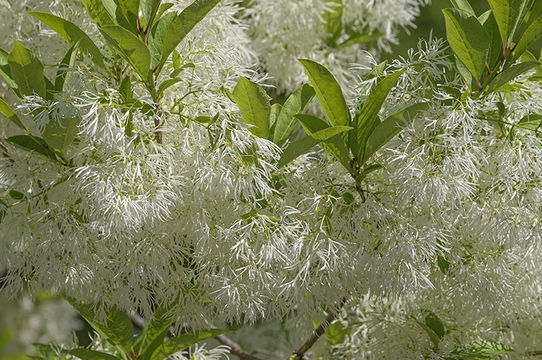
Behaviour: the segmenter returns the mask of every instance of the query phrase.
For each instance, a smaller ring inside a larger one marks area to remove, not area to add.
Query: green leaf
[[[138,335],[134,342],[134,349],[137,354],[144,354],[143,360],[150,357],[150,356],[158,346],[162,344],[164,339],[168,332],[169,327],[175,319],[176,315],[172,310],[172,306],[160,306],[154,311],[153,316]],[[172,305],[174,305],[174,301]]]
[[[211,329],[207,330],[203,330],[198,332],[189,332],[179,336],[170,339],[163,344],[154,351],[149,360],[163,360],[176,352],[180,351],[212,337],[222,334],[227,333],[227,330],[215,329]]]
[[[468,0],[450,0],[451,3],[454,8],[464,11],[470,15],[472,16],[476,16],[475,12],[470,4]]]
[[[44,156],[54,161],[58,161],[58,160],[54,152],[49,149],[48,148],[46,143],[43,139],[28,135],[16,135],[18,136],[13,136],[6,139],[7,142],[19,148],[32,153],[36,153]]]
[[[145,27],[149,27],[150,29],[149,25],[153,25],[151,23],[155,17],[160,5],[161,1],[162,0],[140,0],[140,9],[142,16],[142,17],[144,24],[141,24]]]
[[[164,41],[166,35],[172,23],[177,16],[175,12],[170,12],[163,17],[159,19],[153,27],[150,33],[149,40],[149,47],[151,54],[151,68],[156,68],[160,62],[162,58],[162,54]]]
[[[65,81],[68,73],[73,66],[75,62],[76,56],[76,49],[79,45],[79,43],[76,43],[69,49],[59,65],[55,78],[54,90],[57,92],[62,92],[64,88]]]
[[[487,0],[490,6],[500,31],[503,48],[508,46],[518,21],[522,21],[519,17],[521,9],[520,8],[525,1],[526,0]]]
[[[513,61],[517,60],[521,55],[538,41],[542,36],[542,16],[538,16],[527,28],[518,41],[515,49],[513,52],[514,56]]]
[[[305,153],[311,149],[321,141],[317,140],[310,136],[306,136],[293,142],[286,147],[281,156],[278,163],[278,167],[281,167],[289,163],[294,160],[299,156]]]
[[[173,3],[164,3],[162,4],[161,4],[157,13],[156,17],[159,19],[163,16],[162,15],[174,5]]]
[[[82,360],[121,360],[117,357],[103,352],[83,348],[78,349],[64,350],[62,352],[76,357]]]
[[[104,2],[101,0],[82,0],[82,1],[90,16],[97,25],[99,27],[110,25],[115,25],[116,23],[114,19],[111,15],[107,8],[104,6]],[[104,0],[107,2],[110,0]]]
[[[134,34],[120,26],[116,25],[112,25],[103,27],[100,29],[105,38],[112,46],[112,48],[122,55],[127,60],[140,76],[144,82],[147,80],[150,72],[150,54],[149,50],[143,41],[142,41]]]
[[[412,121],[418,111],[426,109],[428,105],[427,103],[416,103],[418,104],[409,105],[386,118],[385,120],[377,124],[373,131],[369,135],[364,153],[360,163],[363,164],[367,161],[383,146],[387,143],[397,134],[401,131],[404,124]]]
[[[352,127],[346,126],[330,126],[322,120],[311,115],[298,114],[296,117],[302,125],[306,133],[314,139],[319,141],[322,148],[335,158],[352,174],[352,169],[350,162],[349,152],[344,141],[340,135],[348,131],[352,130]]]
[[[295,126],[296,122],[295,115],[302,113],[313,98],[315,94],[314,90],[309,84],[304,84],[297,88],[288,98],[285,102],[278,116],[273,135],[273,140],[275,143],[280,145],[289,138]]]
[[[438,339],[442,339],[446,333],[444,324],[443,323],[439,317],[434,313],[430,311],[428,311],[426,316],[425,319],[425,324],[434,331],[434,333],[440,338]]]
[[[540,114],[530,114],[525,116],[516,124],[516,128],[517,127],[529,130],[536,131],[540,130],[542,127],[542,115]]]
[[[139,5],[140,0],[118,0],[117,3],[123,15],[126,20],[128,25],[127,29],[137,34],[138,30]]]
[[[47,124],[43,134],[43,138],[49,146],[49,147],[62,153],[64,153],[76,137],[78,132],[78,126],[81,120],[75,113],[73,117],[65,118],[51,119]]]
[[[172,52],[177,46],[193,28],[197,24],[221,1],[219,0],[196,0],[183,10],[181,14],[177,15],[169,27],[164,39],[161,64],[163,64]]]
[[[328,341],[332,345],[336,345],[344,342],[347,334],[348,334],[348,327],[343,324],[342,322],[338,321],[333,321],[327,328],[324,336]]]
[[[123,311],[113,308],[107,314],[106,322],[99,321],[93,309],[92,305],[81,303],[72,298],[65,296],[65,298],[96,331],[106,337],[110,340],[127,354],[131,353],[132,346],[133,328],[132,323],[128,315]]]
[[[495,68],[503,53],[503,50],[501,38],[498,26],[492,13],[490,9],[480,17],[480,22],[483,24],[483,28],[487,35],[489,40],[489,46],[487,58],[487,63],[489,67],[492,71],[496,70]]]
[[[76,25],[64,19],[49,13],[39,12],[29,12],[29,14],[42,22],[71,44],[72,46],[79,43],[79,48],[88,53],[96,64],[101,67],[105,67],[103,57],[99,49],[88,35]]]
[[[332,125],[337,126],[348,126],[350,123],[350,113],[341,89],[333,75],[323,66],[311,60],[305,59],[298,59],[303,66],[309,78],[310,82],[316,93],[318,100],[322,107],[326,116]]]
[[[274,138],[275,131],[277,120],[282,110],[282,105],[278,103],[274,103],[276,104],[271,105],[269,118],[270,138],[272,137]]]
[[[259,85],[243,77],[240,77],[236,86],[231,94],[233,99],[240,109],[243,120],[247,123],[256,126],[248,129],[257,136],[265,139],[269,139],[269,124],[270,106],[268,97],[264,89]]]
[[[406,317],[410,320],[414,321],[416,323],[426,332],[430,339],[433,343],[435,351],[436,350],[438,350],[438,346],[441,338],[437,335],[433,329],[424,323],[420,322],[416,318],[412,316],[410,316]]]
[[[2,354],[2,353],[9,343],[14,336],[15,334],[13,330],[2,330],[0,333],[0,354]]]
[[[474,341],[467,345],[454,350],[452,354],[459,356],[462,359],[493,359],[493,356],[513,351],[513,349],[501,343],[485,340],[481,340],[479,341]]]
[[[0,76],[2,76],[6,82],[8,86],[12,89],[19,98],[22,97],[17,84],[13,79],[11,75],[11,71],[8,62],[8,58],[9,54],[5,51],[2,49],[0,49]]]
[[[445,274],[448,272],[450,265],[451,265],[449,261],[442,256],[438,254],[437,259],[437,265],[442,273]]]
[[[381,33],[377,32],[370,34],[363,34],[354,36],[347,39],[343,42],[335,46],[336,49],[344,48],[358,44],[362,44],[378,40],[382,35]]]
[[[184,79],[178,78],[172,78],[174,79],[169,79],[162,82],[159,87],[158,94],[161,95],[163,94],[165,90],[166,90],[170,87],[182,81]]]
[[[472,16],[463,11],[454,9],[442,9],[445,18],[447,39],[452,49],[457,56],[467,68],[479,84],[484,73],[488,49],[488,44],[489,40],[482,26],[476,17]]]
[[[16,82],[19,90],[23,95],[31,95],[36,94],[45,99],[46,93],[46,86],[44,76],[44,69],[43,65],[31,51],[24,47],[16,40],[14,40],[14,46],[12,51],[8,57],[8,62],[13,80]]]
[[[31,134],[29,132],[17,115],[15,113],[4,100],[0,98],[0,113],[7,117],[7,118],[27,134]]]
[[[326,9],[322,17],[324,24],[324,30],[328,36],[327,42],[331,45],[335,44],[336,40],[340,37],[342,30],[342,25],[343,5],[342,0],[329,0],[327,3],[328,9]]]
[[[368,140],[375,125],[379,123],[378,118],[378,114],[391,89],[395,86],[399,78],[404,71],[402,70],[389,75],[378,83],[371,91],[369,95],[363,104],[356,119],[354,119],[354,130],[351,135],[350,147],[355,156],[361,161],[360,164],[364,163],[364,159],[369,158],[365,154]]]
[[[500,87],[508,83],[518,76],[531,69],[541,64],[537,62],[522,62],[524,63],[519,63],[512,66],[501,73],[494,78],[488,85],[487,89],[487,93],[494,91],[498,91]]]

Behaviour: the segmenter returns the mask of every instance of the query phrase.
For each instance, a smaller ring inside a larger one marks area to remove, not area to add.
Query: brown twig
[[[323,323],[321,323],[308,340],[298,349],[291,354],[294,356],[292,360],[303,360],[308,358],[304,355],[317,341],[325,332],[330,323],[334,321],[336,317],[339,310],[343,307],[346,302],[346,296],[341,301],[336,311],[330,312]]]
[[[247,352],[241,348],[241,346],[231,339],[225,335],[221,334],[222,335],[218,335],[214,338],[217,340],[222,344],[227,346],[231,348],[231,353],[238,357],[241,360],[260,360],[260,359]]]

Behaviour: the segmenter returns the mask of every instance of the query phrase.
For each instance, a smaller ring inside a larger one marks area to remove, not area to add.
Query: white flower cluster
[[[154,304],[178,298],[183,322],[204,325],[206,319],[252,321],[295,313],[303,324],[322,317],[322,308],[332,308],[344,299],[358,298],[342,318],[353,329],[347,342],[333,348],[338,357],[383,359],[437,356],[424,331],[407,316],[420,317],[427,310],[439,315],[453,330],[442,340],[442,352],[452,351],[454,344],[487,337],[519,349],[534,350],[540,329],[542,236],[540,221],[542,210],[542,148],[536,132],[514,128],[515,136],[509,136],[489,120],[496,111],[497,96],[456,104],[456,94],[463,90],[440,40],[422,43],[419,51],[386,67],[386,72],[406,70],[384,106],[383,116],[408,103],[428,101],[428,108],[418,114],[373,160],[383,168],[370,174],[362,185],[368,198],[363,202],[349,173],[325,153],[316,149],[279,170],[280,147],[251,133],[223,89],[231,89],[240,74],[256,79],[255,64],[258,56],[281,91],[290,91],[304,80],[294,57],[309,57],[325,64],[343,80],[358,75],[348,70],[348,64],[373,62],[372,57],[356,48],[328,49],[321,15],[330,8],[328,1],[254,1],[241,21],[234,1],[224,1],[178,47],[184,69],[181,81],[168,89],[159,111],[124,111],[113,80],[101,78],[85,65],[76,65],[67,80],[69,90],[46,105],[55,110],[33,124],[29,115],[23,121],[41,131],[47,122],[80,117],[78,137],[67,151],[68,165],[61,165],[0,142],[0,212],[0,268],[8,267],[7,289],[66,292],[83,300],[99,301],[151,315]],[[393,41],[396,27],[409,25],[423,1],[344,1],[343,23],[362,34],[381,34],[380,48]],[[542,88],[522,77],[522,91],[507,95],[503,122],[513,125],[528,114],[542,113]],[[376,81],[367,78],[344,91],[363,99]],[[207,351],[199,348],[191,358],[219,359],[225,355],[222,348]],[[21,114],[44,105],[43,100],[29,96],[18,110]],[[143,105],[152,103],[144,89],[136,85],[133,94]],[[1,8],[0,18],[14,17],[12,7]],[[177,1],[171,12],[184,8],[190,1]],[[249,19],[251,41],[242,22]],[[163,135],[163,145],[155,141],[157,130]],[[1,135],[14,132],[7,126]],[[79,23],[90,23],[84,15]]]

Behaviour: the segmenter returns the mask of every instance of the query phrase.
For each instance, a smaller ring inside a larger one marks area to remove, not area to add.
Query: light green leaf
[[[470,15],[472,16],[476,16],[475,12],[470,4],[468,0],[450,0],[451,3],[454,8],[464,11]]]
[[[11,108],[4,100],[0,98],[0,113],[7,117],[7,118],[27,134],[31,134],[29,132],[22,122],[19,118]]]
[[[270,108],[269,99],[264,89],[259,85],[241,76],[231,95],[233,99],[240,109],[243,120],[247,123],[256,126],[248,129],[257,136],[265,139],[269,138],[269,123]]]
[[[114,19],[111,15],[107,8],[104,6],[104,2],[101,0],[82,0],[82,1],[90,16],[97,25],[99,27],[110,25],[115,25],[116,23]]]
[[[44,76],[44,68],[41,62],[31,51],[24,47],[16,40],[14,40],[14,46],[12,51],[8,57],[8,63],[10,68],[11,76],[16,83],[21,94],[26,95],[38,95],[45,99],[46,93],[46,86]]]
[[[533,21],[527,28],[518,41],[515,49],[513,53],[514,55],[513,61],[517,60],[521,55],[538,41],[542,36],[542,16],[538,16]]]
[[[54,152],[49,149],[48,148],[46,143],[43,139],[28,135],[18,135],[7,138],[6,141],[12,145],[29,152],[39,154],[44,156],[54,161],[58,161],[58,160]]]
[[[434,349],[438,349],[439,344],[441,339],[435,332],[435,331],[428,326],[426,324],[419,321],[415,318],[416,317],[411,316],[406,317],[410,320],[414,321],[416,323],[426,332],[430,339],[433,343],[434,347]]]
[[[316,93],[318,100],[322,107],[326,116],[332,125],[337,126],[348,126],[350,123],[350,113],[341,89],[338,83],[332,74],[323,66],[311,60],[305,59],[299,59],[305,70],[309,78],[310,82]]]
[[[61,61],[57,70],[55,78],[54,91],[59,92],[63,91],[66,78],[70,70],[74,65],[76,57],[76,50],[80,43],[77,43],[69,49],[64,57]]]
[[[530,114],[525,116],[516,124],[516,128],[517,127],[529,130],[536,131],[540,130],[542,127],[542,115],[540,114]]]
[[[81,120],[75,113],[73,117],[67,118],[51,119],[47,124],[43,134],[43,138],[49,146],[49,147],[62,153],[64,153],[76,137],[78,132],[78,126]]]
[[[197,24],[221,1],[219,0],[196,0],[183,10],[172,22],[164,38],[161,63],[162,65],[177,46],[193,28]]]
[[[326,9],[322,17],[324,24],[324,29],[328,37],[327,42],[331,45],[335,44],[336,40],[340,37],[342,31],[342,27],[343,5],[342,0],[329,0],[327,3],[328,9]]]
[[[133,328],[132,323],[128,315],[123,311],[113,308],[107,314],[106,322],[98,321],[92,305],[81,303],[72,298],[65,296],[65,298],[95,330],[112,341],[116,345],[120,348],[127,354],[131,353],[132,346]]]
[[[164,339],[168,332],[169,327],[175,319],[176,313],[172,312],[172,306],[160,306],[154,311],[153,316],[138,335],[134,342],[134,349],[137,354],[142,354],[143,356],[142,360],[148,359],[157,347],[162,344]],[[174,305],[175,301],[171,304]]]
[[[18,86],[11,76],[11,71],[8,62],[8,58],[9,54],[5,51],[2,49],[0,49],[0,76],[2,76],[6,82],[8,86],[12,89],[19,98],[22,97],[22,96],[19,90],[18,91]]]
[[[149,360],[163,360],[176,352],[180,351],[212,337],[222,334],[227,333],[227,330],[215,329],[211,329],[207,330],[203,330],[198,332],[190,332],[170,339],[156,349],[151,356]]]
[[[391,89],[395,86],[399,78],[405,70],[401,70],[389,75],[385,78],[378,82],[376,86],[371,91],[361,108],[358,115],[354,120],[354,130],[351,134],[350,148],[359,161],[363,162],[366,145],[373,128],[379,123],[378,118],[378,114]]]
[[[361,159],[361,164],[363,164],[367,161],[383,146],[387,143],[397,134],[402,130],[402,126],[407,122],[412,121],[415,116],[416,112],[427,108],[427,103],[419,103],[410,105],[388,117],[382,122],[377,124],[373,131],[369,134],[364,153],[364,155]]]
[[[524,63],[519,63],[512,66],[504,71],[498,75],[489,83],[487,88],[487,92],[497,91],[502,86],[508,83],[518,76],[531,69],[540,65],[540,63],[536,62],[522,62]]]
[[[347,39],[343,42],[335,46],[336,49],[344,48],[358,44],[362,44],[377,40],[383,35],[379,32],[375,32],[371,34],[363,34],[354,36]]]
[[[332,345],[336,345],[344,342],[347,334],[348,334],[348,327],[343,324],[342,322],[338,321],[333,321],[327,328],[324,336],[328,341]]]
[[[118,25],[104,26],[100,29],[105,38],[112,46],[112,48],[122,55],[127,60],[140,76],[143,81],[147,81],[150,70],[150,53],[145,43],[129,31]]]
[[[159,87],[158,94],[161,95],[163,94],[165,90],[166,90],[170,87],[182,81],[184,79],[179,78],[175,78],[173,79],[169,79],[162,82]]]
[[[459,348],[453,351],[452,354],[460,356],[464,359],[493,359],[493,356],[513,351],[513,349],[501,343],[485,340],[481,340],[479,341],[475,341],[465,346]]]
[[[83,348],[78,349],[64,350],[62,352],[76,357],[82,360],[121,360],[117,357],[103,352]]]
[[[482,26],[476,17],[470,16],[464,11],[453,9],[442,9],[445,17],[447,39],[453,51],[468,69],[479,84],[484,73],[488,49],[488,44],[489,40]]]
[[[490,6],[500,31],[503,48],[506,48],[509,44],[509,40],[512,36],[515,28],[519,19],[521,9],[520,8],[525,1],[526,0],[487,0]]]
[[[161,1],[162,0],[140,0],[140,10],[142,15],[143,23],[142,25],[145,27],[149,27],[149,25],[155,18],[157,12],[159,8]]]
[[[30,12],[28,13],[49,27],[72,45],[79,43],[79,48],[88,52],[94,62],[101,67],[105,67],[103,56],[98,48],[89,36],[76,25],[64,19],[49,13],[39,12]]]
[[[139,13],[139,6],[140,0],[118,0],[117,3],[123,15],[127,22],[128,27],[126,28],[137,34],[138,21]]]
[[[315,94],[314,90],[309,84],[304,84],[297,88],[288,98],[285,102],[277,119],[273,135],[273,140],[275,143],[280,145],[289,138],[295,126],[296,122],[295,115],[302,113],[313,98]]]
[[[282,105],[278,103],[274,103],[276,104],[271,105],[269,119],[269,125],[270,131],[269,136],[274,138],[276,123],[281,111],[282,111]]]
[[[161,4],[157,13],[156,17],[159,19],[163,16],[162,15],[174,5],[173,3],[164,3],[162,4]]]

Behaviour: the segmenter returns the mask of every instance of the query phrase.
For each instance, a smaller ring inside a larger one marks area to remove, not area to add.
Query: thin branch
[[[320,324],[316,330],[314,331],[312,335],[300,348],[293,352],[293,360],[304,360],[308,358],[304,355],[317,341],[325,332],[330,323],[334,321],[336,317],[339,310],[343,307],[346,302],[346,297],[344,297],[338,307],[336,311],[329,313],[324,322]]]
[[[221,334],[222,335],[218,335],[214,338],[217,340],[222,344],[227,346],[231,348],[231,353],[238,357],[241,360],[260,360],[260,359],[247,352],[241,348],[241,346],[231,339],[225,335]]]
[[[142,330],[145,326],[145,321],[139,314],[134,311],[130,311],[129,314],[130,318],[132,322],[138,329]]]

